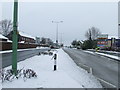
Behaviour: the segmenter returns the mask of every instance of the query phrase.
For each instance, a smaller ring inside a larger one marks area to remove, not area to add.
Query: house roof
[[[0,35],[0,39],[9,39],[1,34]]]
[[[28,34],[21,31],[19,31],[19,34],[22,36],[34,39],[35,41],[36,38]]]

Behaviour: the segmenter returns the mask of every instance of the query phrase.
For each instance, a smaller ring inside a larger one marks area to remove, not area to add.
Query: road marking
[[[113,87],[114,88],[118,88],[116,86],[102,79],[101,79],[94,75],[100,82],[101,80],[101,84],[103,82],[108,85]],[[86,71],[92,74],[93,74],[93,69],[90,67],[86,65],[80,63],[78,64],[82,66],[80,67],[86,70],[86,69],[82,67],[86,67],[89,68],[89,72],[88,70]],[[106,88],[108,88],[107,86]]]
[[[96,77],[98,80],[103,82],[110,86],[114,87],[112,88],[118,88],[116,86],[104,80],[97,77]]]

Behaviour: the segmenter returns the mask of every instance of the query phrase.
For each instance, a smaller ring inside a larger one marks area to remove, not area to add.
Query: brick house
[[[18,42],[23,43],[35,43],[36,42],[35,37],[32,36],[20,31],[18,31]],[[10,39],[8,40],[12,40],[12,35],[13,31],[12,31],[6,36]]]

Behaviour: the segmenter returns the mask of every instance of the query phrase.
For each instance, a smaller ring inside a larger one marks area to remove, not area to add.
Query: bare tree
[[[101,33],[98,28],[94,27],[90,27],[92,28],[89,28],[87,32],[85,33],[85,37],[86,36],[88,40],[93,40],[97,39],[97,37],[100,33],[101,35]]]
[[[9,20],[5,19],[5,20],[0,21],[0,33],[5,36],[7,36],[10,32],[11,30],[12,32],[12,26],[13,24],[11,20]]]

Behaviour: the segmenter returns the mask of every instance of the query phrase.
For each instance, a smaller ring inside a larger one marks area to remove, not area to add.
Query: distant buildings
[[[46,38],[42,37],[40,43],[42,45],[49,46],[53,44],[52,40],[50,38]]]
[[[40,40],[41,42],[40,37],[36,37],[36,44],[39,44],[40,46]]]
[[[35,48],[39,46],[48,47],[50,47],[54,45],[51,39],[50,38],[46,38],[42,37],[43,38],[38,37],[34,37],[30,35],[20,31],[17,32],[18,36],[18,49],[24,49],[31,48]],[[11,50],[12,48],[12,32],[13,34],[12,30],[6,37],[1,34],[0,35],[0,42],[1,46],[0,44],[0,50]]]
[[[25,43],[35,43],[36,42],[35,37],[32,36],[20,31],[18,31],[18,42]],[[13,31],[12,31],[6,36],[10,39],[8,40],[12,40],[12,35]]]
[[[21,43],[35,44],[37,44],[39,46],[44,46],[48,47],[53,44],[52,40],[50,38],[46,38],[42,37],[41,38],[37,36],[38,37],[34,37],[30,35],[20,31],[18,31],[18,42]],[[12,30],[7,36],[9,39],[10,40],[12,40]]]
[[[120,43],[119,45],[120,41],[120,38],[119,40],[118,36],[109,36],[108,39],[108,47],[110,47],[112,49],[116,49],[120,48]]]

